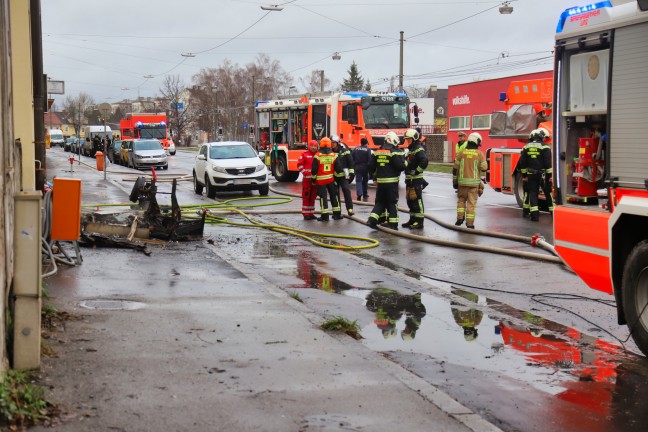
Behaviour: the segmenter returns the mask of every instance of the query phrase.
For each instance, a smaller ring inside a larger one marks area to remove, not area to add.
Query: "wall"
[[[504,103],[500,101],[500,93],[506,92],[511,81],[526,80],[553,77],[553,71],[546,71],[537,73],[514,76],[448,86],[448,128],[447,137],[453,144],[457,142],[459,129],[451,130],[451,118],[459,116],[470,116],[470,122],[467,128],[461,129],[467,133],[478,132],[483,138],[481,150],[485,151],[489,148],[502,147],[520,148],[525,144],[513,139],[497,139],[489,138],[489,128],[483,129],[473,128],[472,118],[476,115],[490,115],[493,111],[504,111]]]

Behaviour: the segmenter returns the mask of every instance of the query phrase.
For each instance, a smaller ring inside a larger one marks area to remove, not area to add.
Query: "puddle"
[[[79,303],[79,306],[86,309],[99,310],[135,310],[140,309],[145,307],[145,303],[122,300],[109,300],[98,299],[94,300],[86,300]]]

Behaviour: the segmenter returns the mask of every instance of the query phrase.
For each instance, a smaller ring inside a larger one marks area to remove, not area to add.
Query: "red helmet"
[[[318,148],[319,145],[317,141],[315,140],[310,140],[308,144],[308,147],[311,152],[316,152]]]
[[[331,148],[331,139],[327,137],[323,137],[320,141],[320,148]]]

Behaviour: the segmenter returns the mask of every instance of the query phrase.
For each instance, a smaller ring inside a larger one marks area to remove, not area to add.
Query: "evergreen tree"
[[[340,89],[343,91],[358,91],[366,89],[365,82],[364,78],[359,73],[357,65],[354,60],[348,71],[349,75],[347,79],[344,79]],[[367,85],[369,84],[367,81]]]

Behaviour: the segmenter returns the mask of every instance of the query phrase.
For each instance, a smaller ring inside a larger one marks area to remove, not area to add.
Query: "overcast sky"
[[[307,76],[314,70],[323,70],[334,88],[347,76],[350,65],[355,61],[362,76],[370,81],[374,90],[387,90],[390,78],[399,75],[399,35],[404,30],[404,85],[408,86],[445,88],[449,85],[551,69],[554,34],[560,14],[568,7],[585,5],[594,2],[583,0],[514,0],[509,3],[515,10],[509,15],[499,14],[499,1],[435,0],[297,0],[284,4],[281,11],[262,11],[261,5],[274,4],[253,0],[114,0],[102,2],[91,0],[42,0],[43,50],[45,72],[51,79],[64,81],[66,95],[55,96],[58,107],[66,96],[74,96],[83,91],[94,97],[97,102],[109,102],[158,95],[165,74],[179,75],[186,86],[201,69],[220,66],[225,59],[242,67],[253,62],[258,54],[266,53],[292,75],[299,92],[299,78]],[[338,51],[342,60],[333,61],[331,55]],[[196,53],[194,57],[183,57],[181,53]]]

